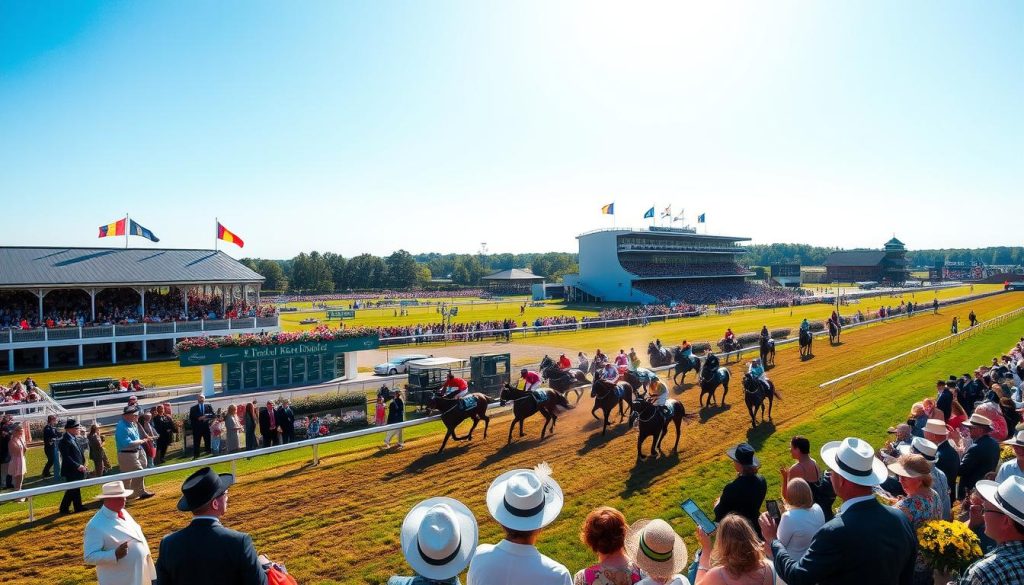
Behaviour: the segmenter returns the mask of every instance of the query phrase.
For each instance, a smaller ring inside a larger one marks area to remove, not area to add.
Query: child
[[[318,438],[321,424],[318,415],[314,414],[310,416],[307,427],[307,439]]]
[[[376,403],[375,420],[375,426],[381,426],[385,424],[386,411],[384,399],[382,395],[378,394]]]
[[[212,452],[215,456],[221,453],[221,440],[224,430],[224,418],[222,414],[218,414],[215,420],[211,426],[211,436],[212,434],[211,447]]]

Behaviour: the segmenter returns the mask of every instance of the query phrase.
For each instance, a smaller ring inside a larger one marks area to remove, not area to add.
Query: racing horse
[[[524,436],[523,425],[524,421],[539,411],[545,420],[541,435],[543,440],[549,423],[553,434],[558,417],[557,408],[572,409],[564,395],[549,388],[542,388],[530,391],[522,390],[505,383],[499,395],[500,405],[504,406],[508,402],[513,402],[513,420],[509,428],[508,443],[510,445],[514,427],[519,424],[520,437]]]
[[[651,366],[651,367],[655,368],[673,364],[673,357],[672,352],[669,348],[658,345],[654,342],[649,342],[647,350]]]
[[[726,399],[731,374],[727,367],[719,367],[710,378],[706,378],[702,377],[698,379],[701,390],[699,398],[699,403],[701,407],[710,406],[712,402],[718,404],[715,395],[718,385],[723,385],[722,407],[726,405]],[[707,405],[704,402],[705,395],[708,395]]]
[[[691,354],[687,356],[683,354],[682,350],[677,347],[674,351],[675,367],[673,375],[673,382],[675,386],[680,386],[685,383],[685,374],[691,370],[700,373],[701,361],[697,356]],[[678,376],[682,376],[682,380],[677,380]]]
[[[661,446],[663,440],[667,435],[670,423],[674,423],[676,431],[676,437],[672,451],[677,453],[681,432],[681,423],[686,416],[684,404],[673,399],[667,399],[665,409],[649,402],[638,395],[632,403],[632,413],[629,420],[632,427],[634,420],[639,420],[639,429],[637,443],[637,461],[644,460],[643,449],[643,444],[648,436],[652,437],[650,457],[655,458],[659,454],[664,455]]]
[[[829,318],[827,322],[828,332],[830,343],[832,345],[839,343],[840,336],[842,325],[833,320],[834,319]]]
[[[760,410],[761,420],[763,424],[765,411],[764,401],[766,397],[768,401],[768,419],[772,421],[772,408],[774,399],[777,398],[781,400],[781,396],[774,387],[774,383],[769,380],[767,386],[747,372],[743,378],[742,383],[744,391],[744,396],[746,405],[751,418],[752,429],[757,427],[756,413]]]
[[[610,381],[595,377],[592,384],[591,397],[595,399],[592,415],[597,420],[602,420],[596,414],[597,409],[601,408],[604,414],[602,436],[605,435],[609,422],[610,412],[618,405],[621,422],[625,420],[625,415],[623,407],[623,402],[631,411],[634,393],[634,389],[629,383]]]
[[[726,364],[729,360],[729,353],[736,352],[736,358],[738,362],[740,357],[738,350],[742,349],[742,345],[738,339],[734,337],[732,341],[723,338],[716,344],[725,355]]]
[[[581,370],[572,368],[563,371],[553,359],[545,355],[539,365],[542,378],[549,384],[550,388],[564,395],[569,391],[574,391],[577,396],[576,402],[578,403],[583,394],[583,389],[582,385],[589,384],[591,381],[587,378],[586,373]]]
[[[801,358],[808,358],[812,356],[813,334],[808,330],[801,329],[799,333],[799,345]]]
[[[472,440],[472,434],[481,419],[485,422],[484,437],[486,439],[489,422],[489,418],[486,413],[488,406],[488,397],[482,393],[473,393],[463,398],[446,398],[437,391],[430,396],[426,406],[426,411],[435,410],[441,412],[441,420],[448,429],[438,453],[439,456],[443,451],[449,438],[456,440]],[[465,437],[459,437],[455,432],[456,427],[467,418],[473,418],[473,424],[468,433]]]
[[[759,341],[760,354],[761,362],[765,368],[775,365],[775,357],[776,351],[775,344],[775,340],[770,337],[766,338],[762,336]]]

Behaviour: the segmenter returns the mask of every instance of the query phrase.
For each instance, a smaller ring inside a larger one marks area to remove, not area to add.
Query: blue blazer
[[[266,575],[259,563],[257,554],[249,535],[226,528],[220,522],[203,518],[193,520],[188,526],[163,538],[159,547],[159,554],[156,564],[159,585],[267,585]]]
[[[77,468],[86,464],[85,457],[74,436],[69,433],[65,433],[58,442],[58,448],[61,460],[61,475],[69,481],[85,479],[85,474]]]
[[[959,468],[958,500],[966,497],[978,481],[984,478],[987,473],[996,470],[999,462],[1000,446],[990,435],[985,435],[980,438],[965,452]]]
[[[793,559],[777,539],[771,543],[776,571],[779,577],[790,585],[911,585],[917,548],[916,535],[909,521],[901,511],[881,504],[876,500],[867,500],[854,505],[828,522],[815,534],[805,555],[800,559]]]

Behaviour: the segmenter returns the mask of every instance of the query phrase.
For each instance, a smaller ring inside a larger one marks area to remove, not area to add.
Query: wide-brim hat
[[[688,559],[688,552],[684,542],[668,523],[660,519],[636,521],[631,525],[624,544],[625,552],[645,574],[661,577],[677,574],[684,568]]]
[[[425,500],[414,506],[406,516],[401,527],[401,546],[405,559],[417,574],[432,580],[444,580],[456,576],[466,568],[475,552],[478,541],[478,527],[474,515],[464,504],[451,498],[436,497]]]
[[[1024,526],[1024,477],[1018,476],[1011,476],[1000,483],[987,480],[979,480],[976,485],[976,489],[983,498],[1018,523]]]
[[[926,473],[921,473],[908,468],[899,461],[898,460],[886,466],[888,470],[895,474],[895,475],[910,478],[915,478],[922,477],[930,474]]]
[[[1004,441],[1001,442],[1002,444],[1012,446],[1017,446],[1024,447],[1024,430],[1014,429],[1019,431],[1013,436]]]
[[[929,419],[923,427],[922,431],[940,435],[948,435],[949,430],[947,425],[943,420],[937,419]]]
[[[64,426],[64,429],[69,429],[76,428],[80,425],[79,424],[75,419],[67,419],[67,420]]]
[[[132,495],[134,491],[130,489],[126,489],[122,481],[113,481],[102,484],[100,493],[94,497],[94,499],[117,498],[126,498]]]
[[[910,444],[903,444],[898,447],[900,454],[915,454],[920,455],[926,460],[930,462],[935,462],[937,458],[937,445],[933,442],[921,437],[914,437]]]
[[[563,493],[558,483],[550,477],[550,468],[545,464],[540,464],[534,470],[518,469],[507,472],[496,478],[489,487],[486,497],[487,507],[490,514],[501,525],[512,530],[527,531],[540,529],[556,519],[564,502]]]
[[[887,468],[883,462],[874,456],[874,451],[870,444],[860,439],[849,437],[841,441],[829,442],[822,446],[820,453],[823,460],[830,469],[848,481],[863,486],[873,486],[881,484],[888,476]]]
[[[233,474],[218,474],[209,467],[205,467],[198,470],[188,477],[182,485],[182,495],[177,504],[177,510],[184,512],[193,511],[207,504],[224,493],[235,482]]]
[[[727,456],[734,461],[742,465],[748,466],[759,467],[760,463],[752,446],[747,443],[740,443],[735,447],[731,448],[726,451]]]
[[[975,426],[983,427],[991,430],[993,427],[992,421],[987,417],[978,413],[973,413],[968,421],[965,421],[963,424],[968,427]]]

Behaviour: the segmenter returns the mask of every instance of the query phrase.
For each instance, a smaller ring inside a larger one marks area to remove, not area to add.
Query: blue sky
[[[96,228],[128,212],[170,247],[211,247],[215,216],[247,242],[235,256],[288,257],[305,250],[384,254],[401,247],[411,251],[475,252],[484,241],[492,252],[576,250],[575,234],[612,224],[598,209],[615,200],[618,225],[642,225],[641,214],[652,205],[708,215],[708,232],[750,236],[756,242],[795,241],[847,247],[879,245],[895,233],[912,248],[1019,245],[1017,221],[1024,213],[1024,4],[1017,2],[432,2],[61,2],[0,0],[0,193],[8,221],[3,245],[97,245]]]

